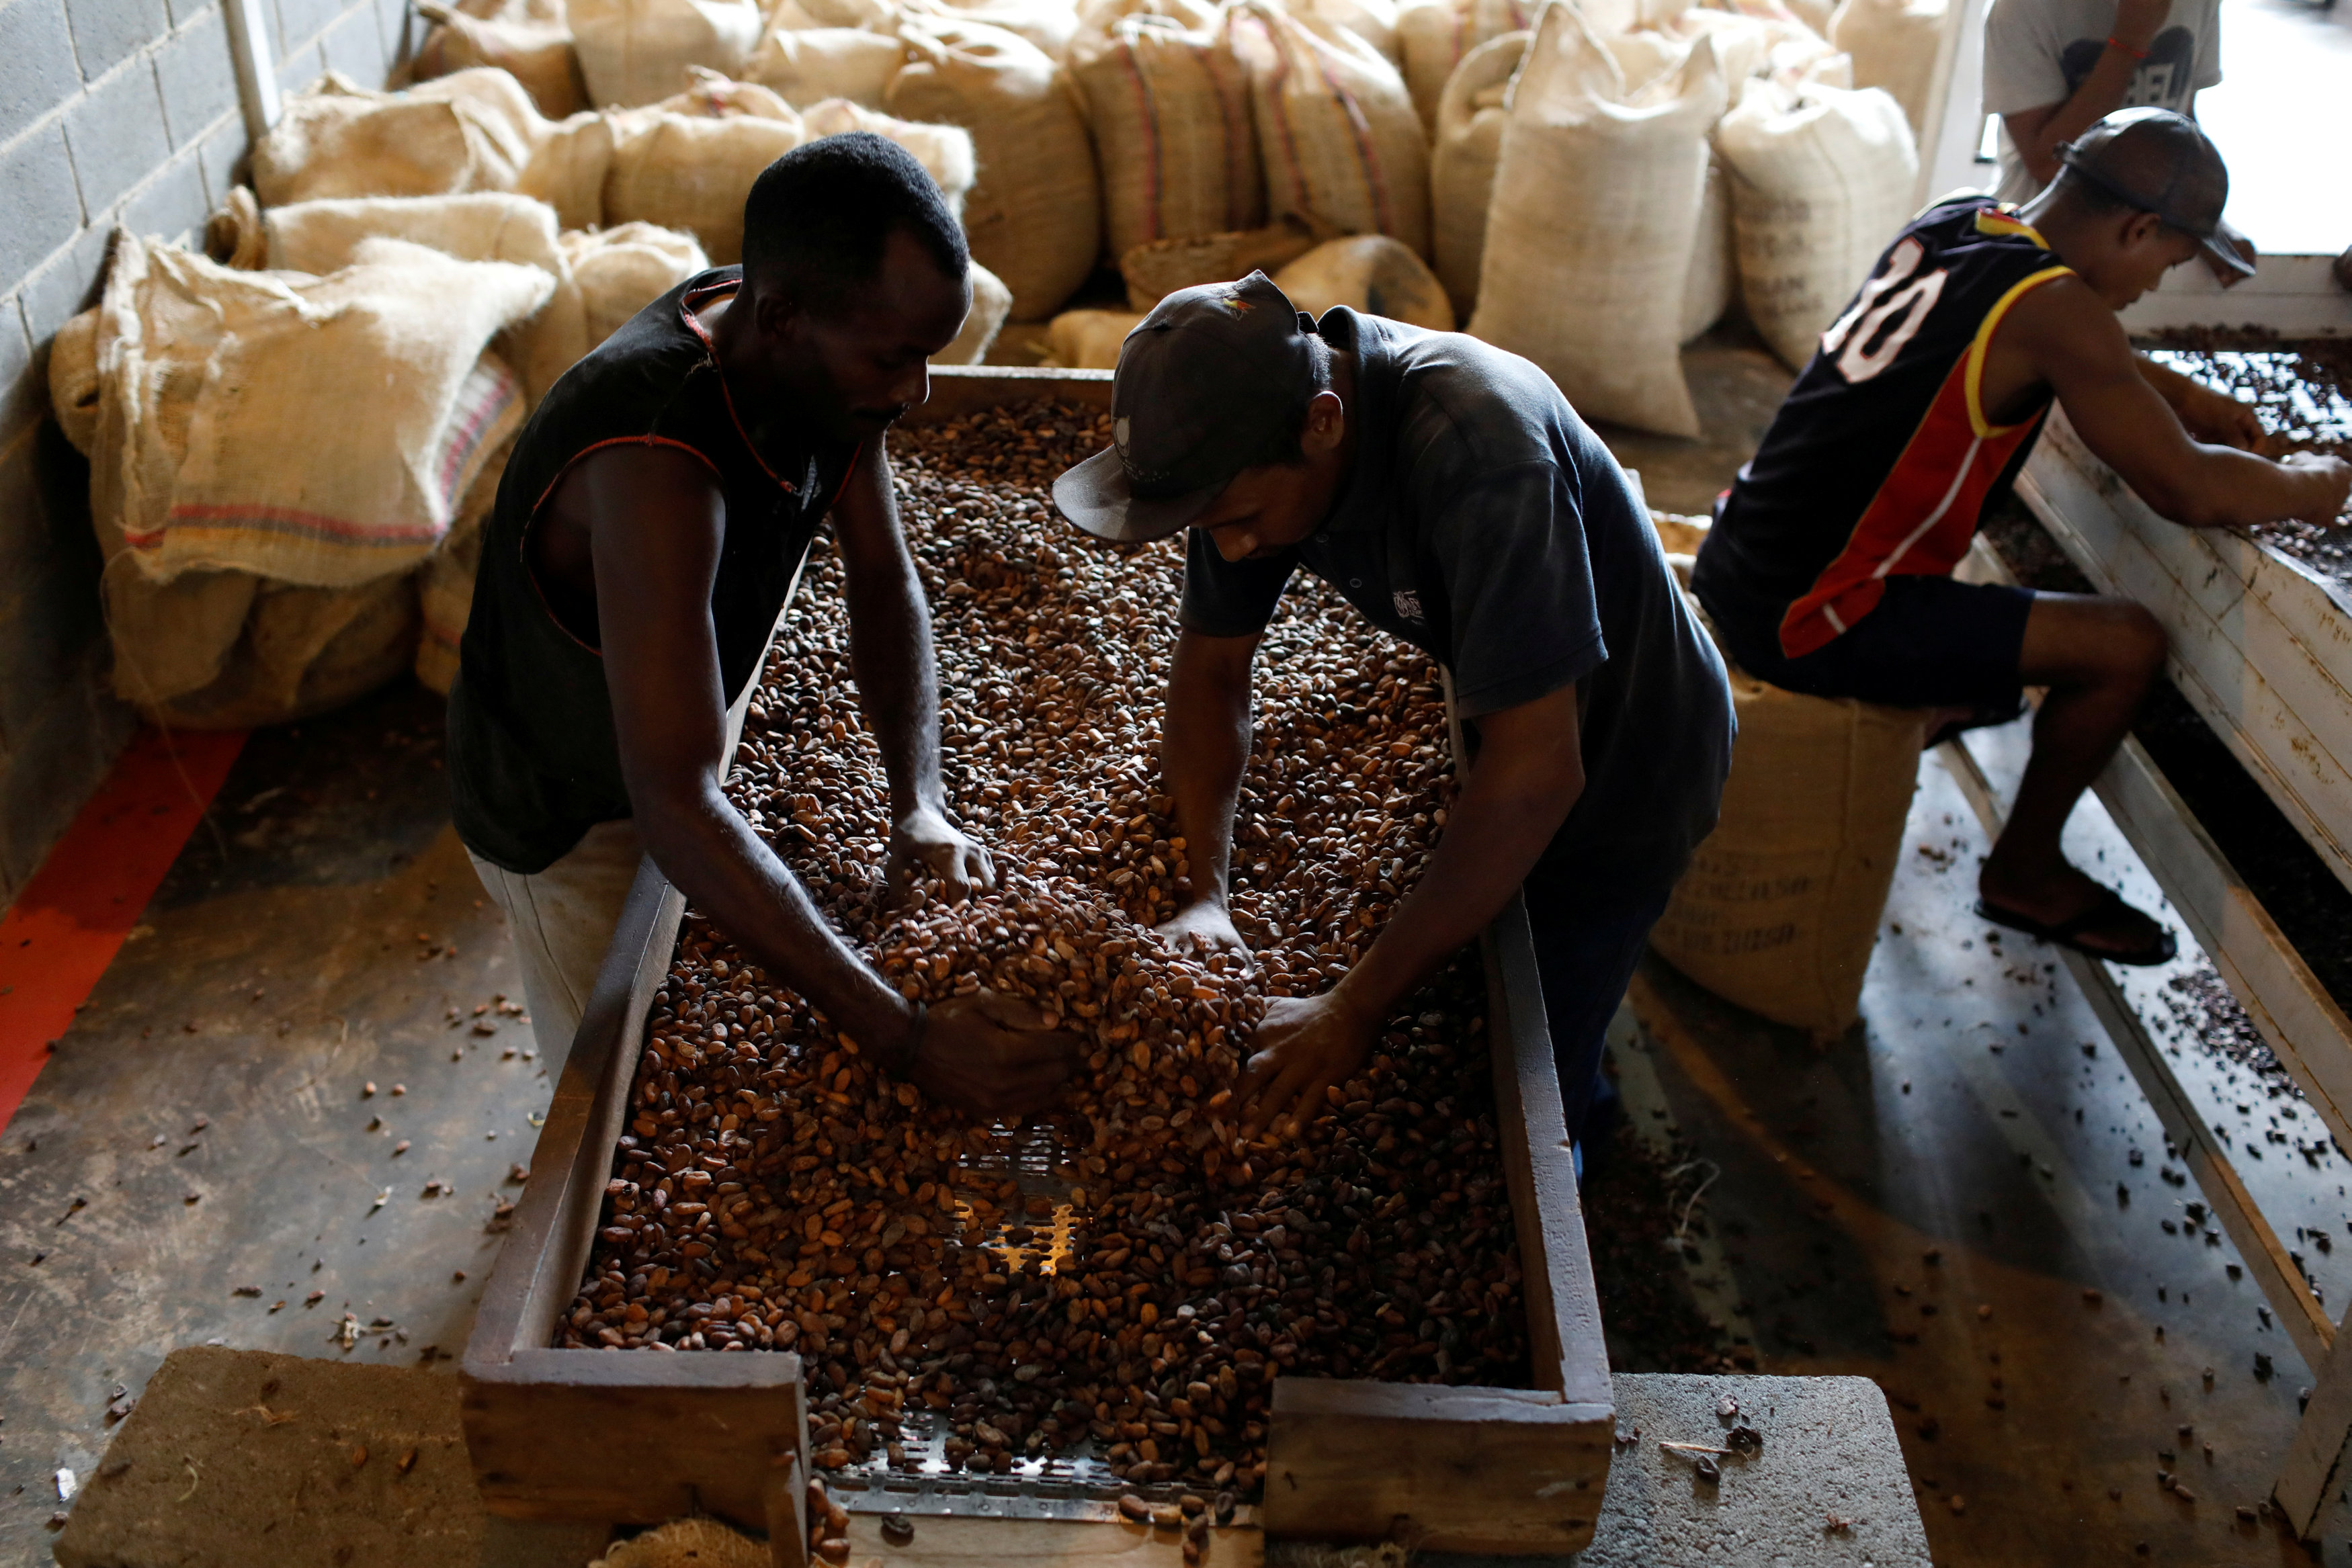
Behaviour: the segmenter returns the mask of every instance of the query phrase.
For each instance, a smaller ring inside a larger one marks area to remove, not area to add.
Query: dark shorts
[[[1990,718],[2012,717],[2022,709],[2022,685],[2019,670],[2025,625],[2035,594],[2030,590],[2004,585],[1962,583],[1948,577],[1913,576],[1890,577],[1877,607],[1823,647],[1794,660],[1782,656],[1776,625],[1738,625],[1717,617],[1717,632],[1734,662],[1751,675],[1785,689],[1828,697],[1850,697],[1895,706],[1969,706]]]

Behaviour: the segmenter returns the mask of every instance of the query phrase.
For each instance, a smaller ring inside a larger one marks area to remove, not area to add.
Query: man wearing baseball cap
[[[1164,299],[1125,340],[1114,388],[1114,447],[1068,470],[1055,486],[1056,504],[1080,529],[1112,541],[1154,540],[1189,528],[1184,590],[1164,728],[1163,765],[1189,848],[1193,901],[1163,933],[1209,947],[1244,948],[1225,905],[1233,819],[1250,746],[1252,656],[1293,571],[1303,567],[1328,581],[1374,623],[1445,663],[1476,757],[1424,873],[1356,967],[1323,996],[1275,1001],[1258,1030],[1247,1076],[1255,1124],[1324,1108],[1327,1090],[1359,1069],[1391,1008],[1485,927],[1524,884],[1570,1133],[1580,1136],[1598,1081],[1602,1034],[1671,889],[1715,821],[1733,736],[1730,698],[1721,661],[1681,596],[1633,486],[1540,369],[1489,344],[1337,308],[1311,320],[1260,272],[1240,281],[1183,290]]]
[[[2352,468],[2335,457],[2254,455],[2263,431],[2251,408],[2134,356],[2117,315],[2174,267],[2200,256],[2243,267],[2219,227],[2228,181],[2219,152],[2190,120],[2146,107],[2111,114],[2060,150],[2059,178],[2021,211],[1979,196],[1940,202],[1906,225],[1801,373],[1756,454],[1719,505],[1692,580],[1726,653],[1751,675],[1797,692],[1945,710],[1953,729],[2016,717],[2025,685],[2047,687],[2014,809],[1978,879],[1981,917],[2117,963],[2160,964],[2175,952],[2170,933],[2063,859],[2059,837],[2074,805],[2119,745],[2162,667],[2166,639],[2154,617],[2134,601],[1953,581],[1987,504],[2008,489],[2055,400],[2086,444],[2161,515],[2185,526],[2222,528],[2291,519],[2330,525],[2345,506]]]

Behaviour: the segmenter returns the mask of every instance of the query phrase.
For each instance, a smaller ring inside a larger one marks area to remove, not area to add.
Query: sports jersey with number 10
[[[1722,507],[1710,545],[1745,601],[1780,606],[1779,643],[1791,659],[1820,649],[1877,606],[1889,575],[1948,575],[1968,550],[1986,500],[2014,476],[2047,415],[2047,392],[2022,421],[1993,425],[1979,400],[1986,348],[2009,308],[2029,290],[2069,274],[2033,229],[1986,197],[1939,203],[1911,222],[1885,252],[1851,305],[1828,329]]]

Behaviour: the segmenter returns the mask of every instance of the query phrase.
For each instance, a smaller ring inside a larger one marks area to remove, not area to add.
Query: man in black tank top
[[[2250,409],[2134,356],[2117,315],[2171,268],[2203,255],[2241,267],[2219,226],[2228,180],[2218,152],[2191,121],[2161,109],[2114,113],[2064,148],[2059,180],[2021,211],[1979,198],[1938,203],[1905,227],[1802,371],[1759,448],[1721,503],[1691,581],[1726,652],[1751,675],[1793,691],[1950,711],[1960,723],[2016,715],[2023,685],[2046,686],[2016,805],[1979,879],[1980,915],[2109,961],[2154,965],[2173,956],[2170,934],[2063,859],[2059,839],[2074,803],[2113,755],[2164,664],[2165,633],[2135,601],[1959,583],[1948,575],[1970,547],[1983,507],[2011,486],[2054,400],[2089,447],[2160,514],[2185,526],[2222,528],[2294,518],[2330,523],[2344,504],[2352,469],[2335,458],[2294,456],[2275,464],[2247,450],[2263,434]]]
[[[746,203],[743,266],[704,272],[649,306],[557,382],[518,439],[488,527],[448,720],[457,829],[516,937],[535,1030],[551,1062],[568,1049],[643,848],[693,904],[889,1067],[939,1097],[993,1114],[1034,1109],[1066,1076],[1074,1041],[1043,1030],[1034,1009],[984,993],[924,1012],[865,967],[723,793],[727,711],[750,683],[816,525],[830,515],[846,572],[854,669],[892,787],[891,875],[920,868],[944,878],[953,897],[994,883],[989,857],[949,823],[940,783],[935,669],[926,605],[894,511],[886,430],[927,393],[927,361],[953,340],[971,304],[962,231],[927,172],[895,143],[861,132],[818,141],[782,157],[756,180]]]

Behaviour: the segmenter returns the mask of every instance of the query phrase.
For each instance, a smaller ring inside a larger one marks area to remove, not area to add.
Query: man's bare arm
[[[589,520],[604,656],[623,768],[641,840],[664,873],[758,961],[806,993],[842,1030],[887,1054],[909,1043],[916,1010],[859,960],[824,920],[801,884],[725,798],[726,705],[709,605],[724,532],[724,500],[709,469],[695,456],[673,447],[614,447],[591,455],[565,481],[565,501]]]
[[[2124,105],[2136,72],[2169,14],[2170,0],[2120,0],[2110,37],[2092,69],[2064,100],[2002,116],[2003,124],[2026,169],[2039,186],[2050,185],[2060,169],[2055,149]]]
[[[2157,513],[2189,527],[2236,527],[2289,519],[2332,523],[2352,484],[2352,468],[2335,458],[2295,457],[2281,463],[2193,438],[2143,371],[2114,312],[2081,280],[2066,277],[2034,289],[2019,300],[1994,336],[1981,383],[1984,407],[1996,412],[2037,383],[2048,384],[2091,452],[2108,463]]]
[[[896,510],[885,438],[874,440],[830,511],[846,573],[852,662],[862,706],[877,738],[890,786],[892,818],[889,875],[900,885],[919,868],[941,876],[952,899],[996,883],[993,868],[987,853],[956,831],[949,822],[940,773],[936,664],[927,604]]]
[[[1162,930],[1170,938],[1189,938],[1210,948],[1239,946],[1226,907],[1233,819],[1252,742],[1251,663],[1259,637],[1210,637],[1188,629],[1180,632],[1167,695],[1162,739],[1162,771],[1174,799],[1179,827],[1185,839],[1193,904]]]

